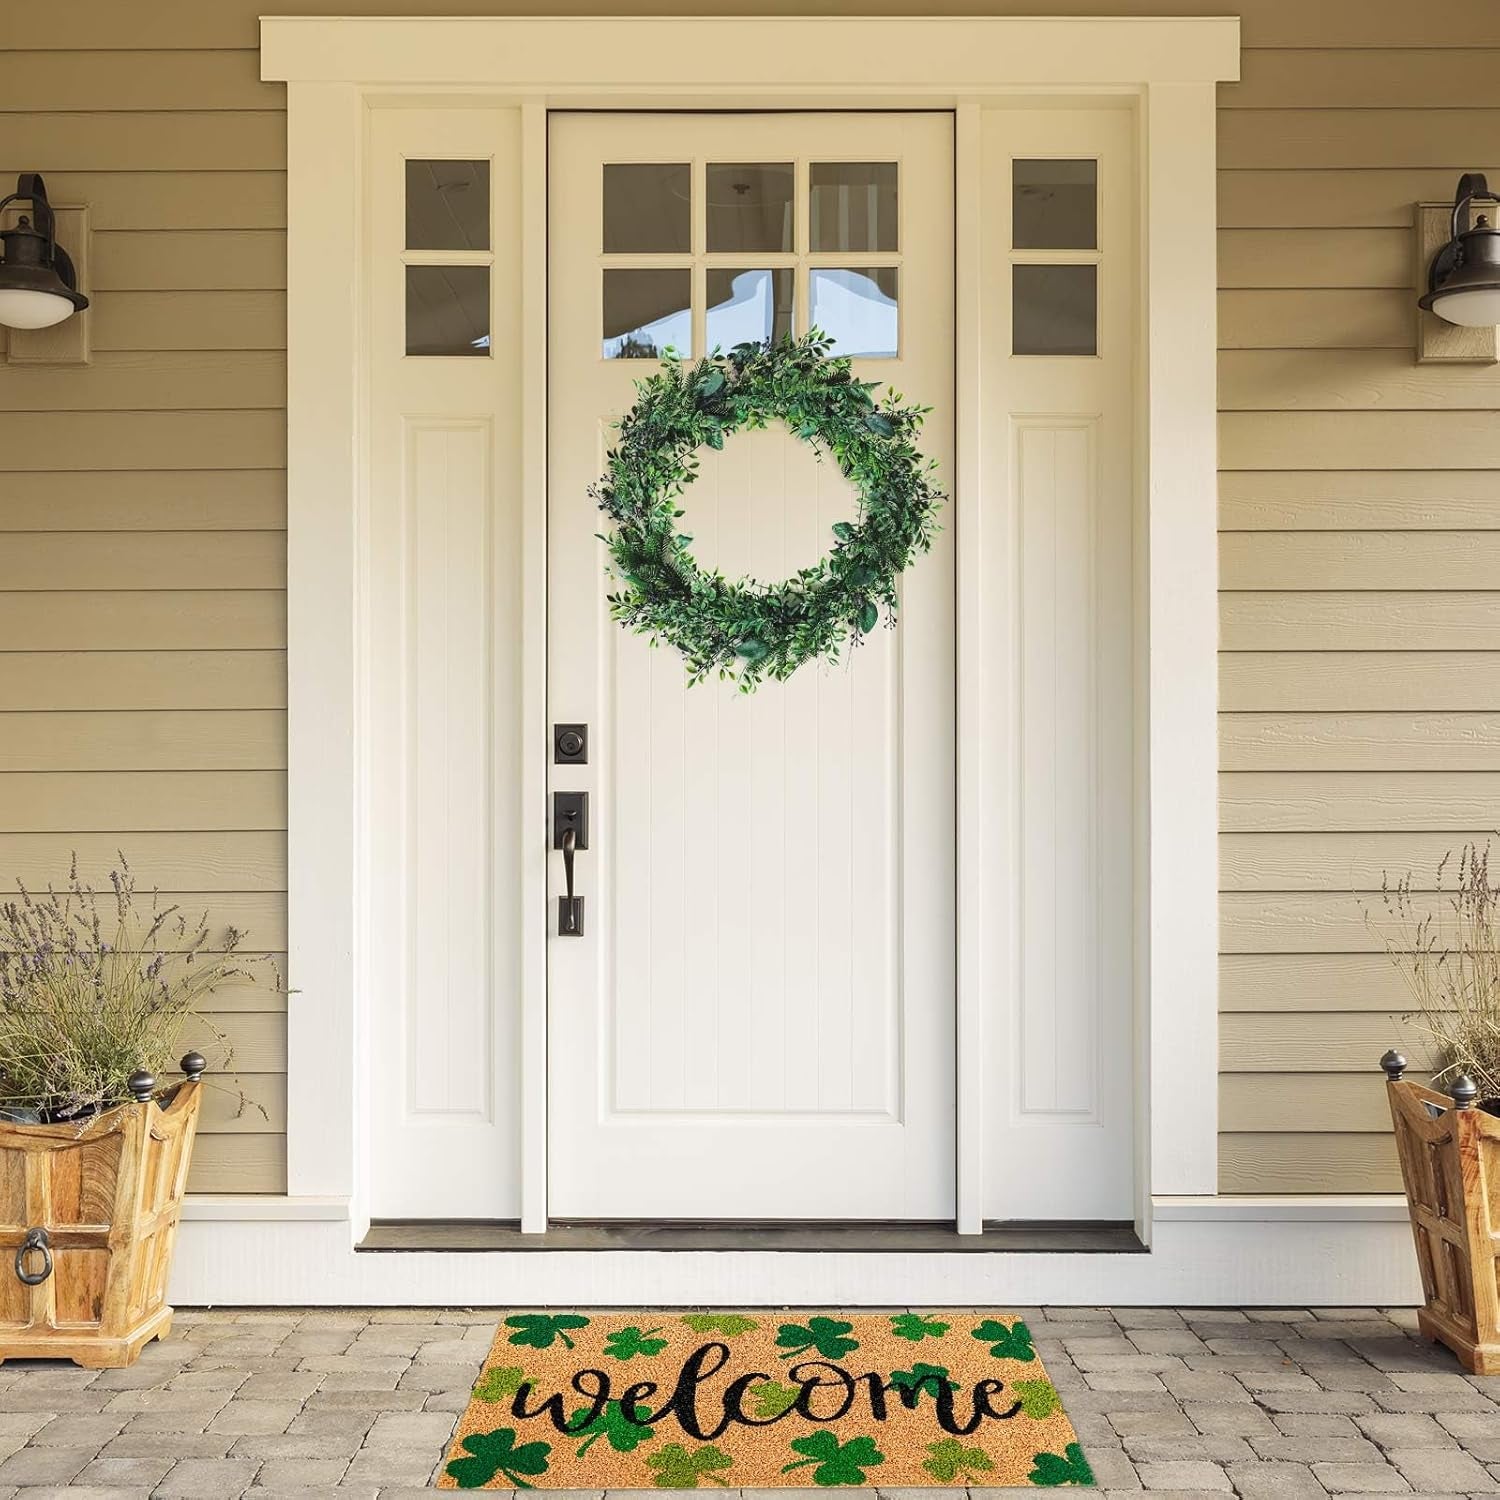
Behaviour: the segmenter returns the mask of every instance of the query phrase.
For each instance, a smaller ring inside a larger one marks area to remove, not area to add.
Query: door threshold
[[[544,1233],[522,1234],[518,1221],[375,1219],[356,1249],[362,1252],[633,1251],[769,1251],[803,1253],[853,1252],[922,1253],[986,1252],[1025,1253],[1142,1253],[1146,1250],[1131,1223],[1108,1221],[986,1221],[982,1234],[960,1235],[951,1224],[902,1222],[822,1223],[723,1222],[706,1224],[684,1221],[630,1222],[553,1222]]]

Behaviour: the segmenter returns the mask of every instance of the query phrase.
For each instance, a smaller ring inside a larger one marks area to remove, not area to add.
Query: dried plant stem
[[[1455,862],[1451,850],[1439,864],[1436,875],[1436,891],[1445,898],[1437,911],[1419,909],[1410,872],[1394,884],[1382,879],[1383,920],[1365,911],[1366,922],[1381,932],[1386,953],[1411,992],[1417,1008],[1409,1019],[1430,1040],[1437,1080],[1466,1071],[1474,1079],[1484,1099],[1500,1098],[1500,888],[1492,882],[1488,848],[1469,843],[1458,852],[1452,889],[1445,884],[1449,866]]]
[[[203,1012],[216,991],[227,985],[270,981],[281,988],[269,955],[242,955],[243,934],[234,929],[211,930],[206,913],[194,920],[175,906],[162,906],[158,894],[138,895],[131,867],[122,855],[103,896],[80,880],[75,857],[64,889],[36,896],[18,882],[19,898],[0,906],[0,1105],[36,1107],[49,1119],[75,1119],[129,1098],[128,1078],[141,1067],[161,1078],[171,1071],[182,1043],[208,1039],[183,1035],[190,1020],[221,1045],[227,1040]],[[220,1067],[232,1060],[226,1046],[219,1057]]]

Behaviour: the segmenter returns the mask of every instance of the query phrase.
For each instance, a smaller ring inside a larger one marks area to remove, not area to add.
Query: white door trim
[[[366,664],[361,596],[363,350],[360,183],[369,106],[457,99],[519,104],[525,125],[524,382],[526,709],[541,725],[544,591],[545,317],[545,111],[548,107],[757,104],[959,110],[959,163],[972,159],[975,111],[1012,97],[1125,98],[1137,111],[1143,187],[1142,472],[1145,529],[1142,801],[1149,807],[1141,864],[1138,1184],[1146,1233],[1151,1194],[1212,1194],[1217,1190],[1216,521],[1214,82],[1238,77],[1237,18],[288,18],[262,20],[262,78],[288,81],[288,316],[289,968],[298,993],[289,1009],[289,1193],[348,1198],[360,1227],[365,1113],[381,1101],[362,1099],[365,975],[381,956],[364,918],[368,891],[362,680]],[[959,1055],[977,1059],[985,982],[972,934],[987,911],[982,848],[959,843]],[[531,982],[522,1023],[527,1082],[522,1094],[526,1228],[543,1227],[540,1067],[546,996]],[[973,1065],[960,1069],[960,1228],[978,1229],[983,1076]],[[954,525],[978,528],[975,457],[983,392],[960,381]],[[961,635],[983,581],[959,570],[959,745],[979,681],[979,640]],[[981,288],[974,223],[960,212],[957,326],[974,329]],[[542,911],[542,737],[535,733],[524,775],[538,824],[525,884]],[[959,805],[984,772],[959,752]],[[532,920],[525,972],[541,974],[541,928]],[[959,371],[977,369],[976,350],[960,342]]]

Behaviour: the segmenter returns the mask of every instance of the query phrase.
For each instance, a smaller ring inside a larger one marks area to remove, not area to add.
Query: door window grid
[[[493,325],[491,272],[494,262],[493,196],[490,187],[492,165],[489,159],[407,158],[404,171],[405,191],[404,235],[399,257],[404,269],[404,353],[407,358],[490,357],[490,335]],[[443,239],[482,240],[482,248],[430,248],[425,242]],[[445,206],[444,191],[463,192],[464,203]]]
[[[771,273],[759,279],[774,288],[776,330],[804,334],[811,325],[812,273],[819,270],[843,272],[846,292],[849,278],[871,273],[863,297],[885,311],[884,349],[848,349],[856,357],[879,358],[899,357],[902,332],[898,289],[905,231],[899,160],[818,154],[792,161],[795,186],[792,208],[793,248],[788,251],[708,250],[708,169],[743,164],[718,157],[694,157],[691,162],[691,253],[615,253],[601,248],[614,236],[601,225],[599,261],[601,272],[596,286],[602,358],[661,357],[651,338],[620,326],[620,312],[611,317],[611,301],[619,309],[621,298],[610,296],[610,273],[631,270],[687,270],[690,274],[691,317],[669,319],[671,329],[691,328],[690,348],[673,343],[674,351],[682,359],[699,358],[710,349],[708,271]],[[811,247],[811,184],[813,166],[847,170],[869,164],[895,176],[894,187],[883,177],[886,213],[871,217],[872,231],[887,239],[891,196],[895,197],[896,250],[859,249],[814,251]],[[777,272],[791,272],[791,309],[785,307],[786,279]],[[826,329],[834,338],[834,354],[839,353],[838,329]],[[760,166],[773,167],[779,164],[767,158]],[[720,349],[732,347],[716,338]],[[631,351],[622,357],[622,344]]]
[[[1012,356],[1028,358],[1098,357],[1098,293],[1104,248],[1099,244],[1100,202],[1103,186],[1100,159],[1093,157],[1041,159],[1029,156],[1013,158],[1008,189],[1011,212],[1010,251]],[[1018,210],[1023,191],[1049,175],[1062,179],[1070,189],[1091,182],[1094,196],[1091,227],[1075,212],[1070,223],[1052,223],[1063,231],[1049,236],[1046,214],[1030,222]],[[1050,247],[1034,244],[1035,240],[1050,237],[1074,242]],[[1093,246],[1082,247],[1081,240],[1093,239]],[[1065,169],[1048,175],[1047,167]]]

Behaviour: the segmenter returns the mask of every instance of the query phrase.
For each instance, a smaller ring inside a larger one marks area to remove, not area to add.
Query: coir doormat
[[[517,1313],[504,1318],[437,1482],[445,1489],[555,1488],[581,1490],[880,1486],[886,1488],[1094,1484],[1070,1422],[1021,1321],[982,1312],[872,1313],[748,1312]]]

